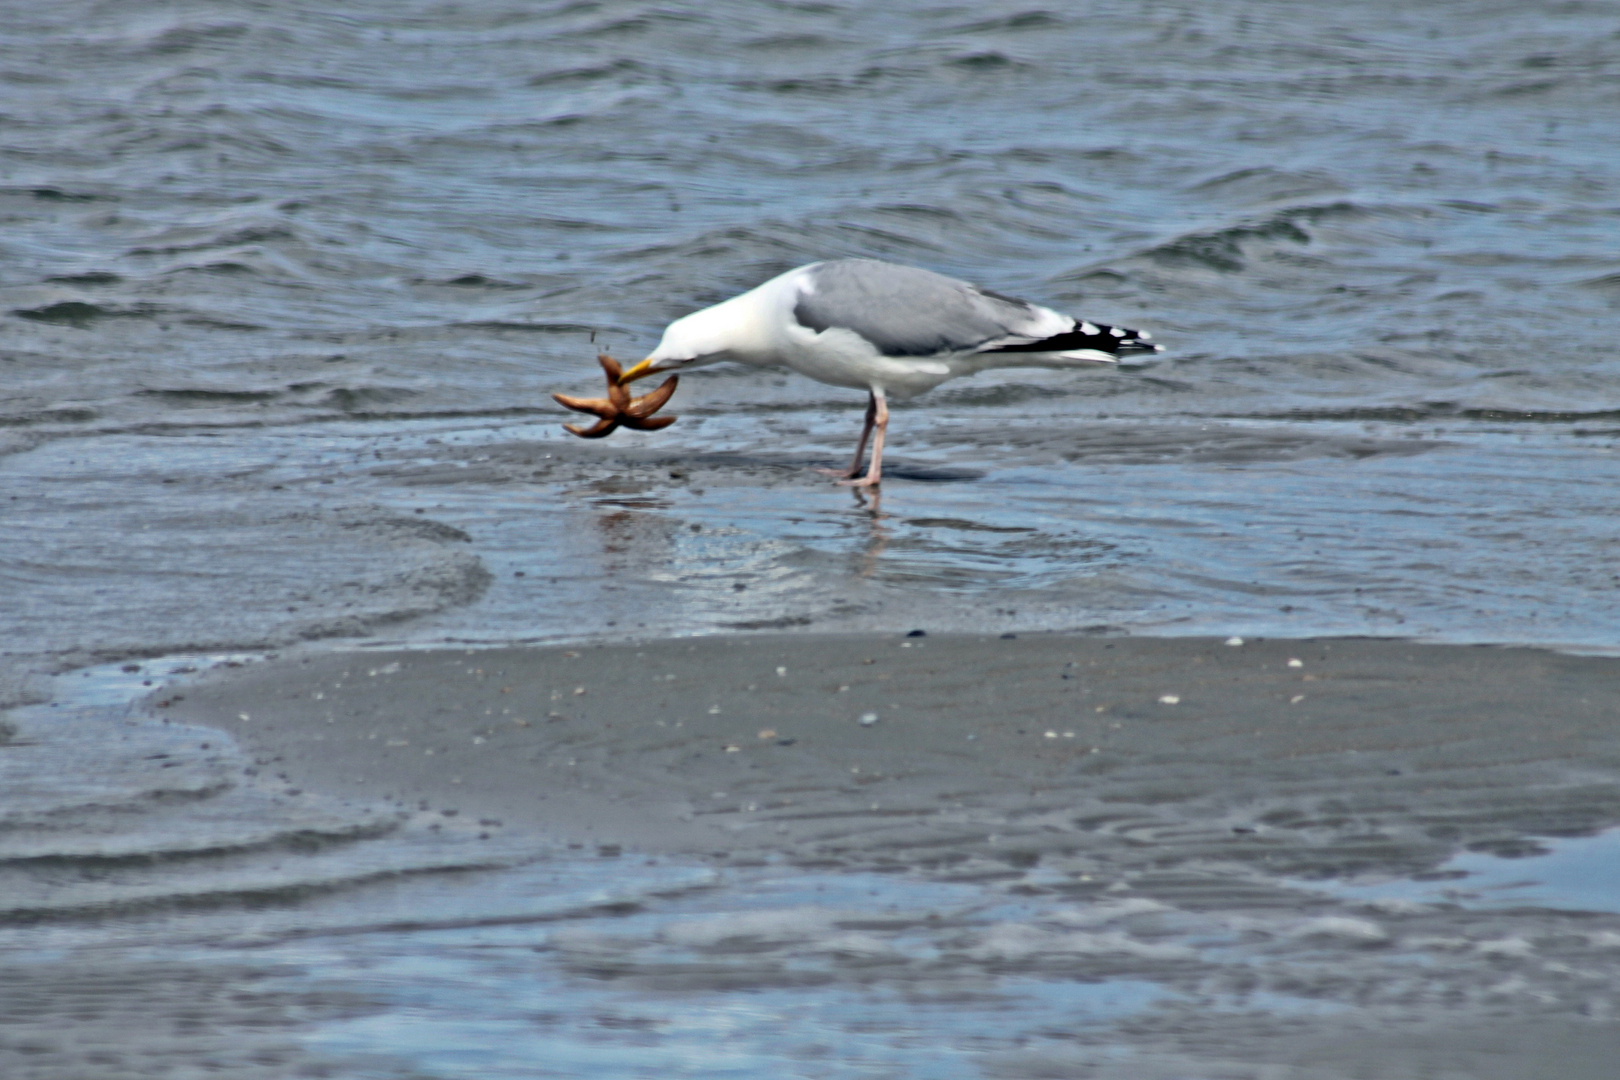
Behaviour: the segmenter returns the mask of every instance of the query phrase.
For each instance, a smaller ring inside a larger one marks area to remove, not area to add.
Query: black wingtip
[[[1042,340],[1000,347],[996,352],[1063,352],[1081,350],[1093,350],[1117,356],[1125,353],[1162,352],[1164,347],[1150,341],[1151,334],[1133,329],[1094,323],[1078,318],[1071,330]]]

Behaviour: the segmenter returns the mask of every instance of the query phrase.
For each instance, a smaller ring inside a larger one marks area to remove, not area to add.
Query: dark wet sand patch
[[[598,848],[755,858],[778,852],[797,864],[925,871],[966,878],[1024,873],[1039,863],[1058,874],[1048,887],[1079,893],[1146,874],[1185,907],[1217,876],[1226,903],[1236,871],[1263,894],[1276,879],[1423,872],[1463,847],[1513,856],[1537,851],[1534,837],[1583,834],[1620,821],[1620,661],[1519,648],[1445,646],[1358,639],[1252,641],[1236,647],[1217,639],[834,635],[800,633],[547,648],[328,653],[282,659],[214,675],[157,711],[169,717],[226,728],[288,786],[429,807]]]

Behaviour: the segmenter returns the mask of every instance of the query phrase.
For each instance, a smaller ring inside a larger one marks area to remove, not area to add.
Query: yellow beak
[[[628,370],[624,371],[617,382],[622,386],[653,373],[652,368],[652,360],[645,359]]]

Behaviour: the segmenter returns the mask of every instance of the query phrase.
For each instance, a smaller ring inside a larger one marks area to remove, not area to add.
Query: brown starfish
[[[671,376],[655,390],[641,397],[632,398],[629,393],[620,383],[622,372],[619,363],[606,354],[599,354],[598,359],[607,377],[607,399],[586,399],[555,393],[551,396],[560,404],[576,411],[592,413],[600,418],[589,428],[564,424],[566,430],[583,438],[603,438],[620,426],[636,430],[658,430],[675,422],[676,416],[653,416],[672,396],[678,383],[678,376]]]

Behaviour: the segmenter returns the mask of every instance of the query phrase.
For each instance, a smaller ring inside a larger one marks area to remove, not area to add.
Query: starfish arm
[[[631,400],[628,392],[620,386],[619,381],[623,371],[616,360],[604,352],[596,357],[604,371],[606,378],[608,401],[616,409],[622,411],[628,407]]]
[[[626,415],[621,418],[622,424],[627,428],[646,431],[658,430],[673,424],[678,418],[674,416],[661,416],[644,418]]]
[[[589,399],[573,397],[559,393],[553,393],[552,398],[565,407],[576,411],[593,413],[604,419],[608,419],[622,411],[607,399]]]
[[[619,426],[618,420],[605,418],[600,420],[594,425],[587,429],[574,425],[564,425],[565,429],[581,438],[601,438],[609,434]]]
[[[629,415],[643,419],[647,418],[664,406],[670,399],[678,384],[678,376],[672,375],[657,389],[632,400],[624,410]]]

